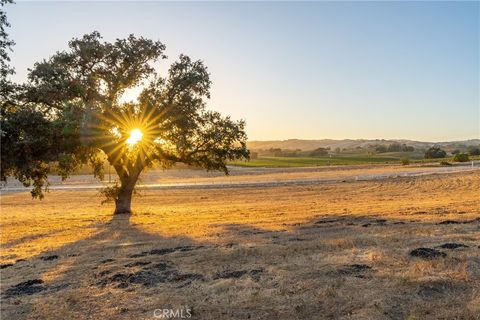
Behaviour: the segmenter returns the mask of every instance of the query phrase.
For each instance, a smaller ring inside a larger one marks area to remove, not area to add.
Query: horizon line
[[[374,138],[370,139],[366,138],[344,138],[340,139],[328,138],[306,139],[300,138],[276,139],[264,139],[266,140],[258,139],[248,139],[248,142],[271,142],[276,141],[274,142],[289,141],[295,140],[308,141],[319,141],[324,140],[343,141],[347,140],[360,141],[400,141],[405,141],[425,143],[435,143],[458,142],[462,142],[476,140],[480,140],[480,137],[476,138],[459,139],[449,140],[428,141],[420,140],[415,140],[403,138]]]

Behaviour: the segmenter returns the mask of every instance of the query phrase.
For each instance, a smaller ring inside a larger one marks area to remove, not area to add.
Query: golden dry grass
[[[95,192],[54,191],[39,203],[25,193],[1,195],[1,264],[14,264],[1,270],[2,318],[9,319],[153,319],[153,309],[191,306],[194,319],[240,319],[253,318],[316,319],[331,318],[354,319],[480,319],[480,228],[478,219],[480,215],[480,172],[448,175],[315,185],[261,188],[199,189],[144,191],[134,202],[135,213],[130,217],[111,217],[112,207],[99,205],[101,199]],[[433,248],[451,241],[469,246],[452,250],[439,249],[448,256],[428,260],[410,257],[408,252],[419,247]],[[41,291],[31,294],[9,294],[9,289],[23,281],[42,279]],[[148,254],[151,250],[177,247],[177,251]],[[168,266],[167,271],[153,271],[152,266],[163,263]],[[457,224],[438,224],[447,220],[470,222]],[[46,261],[41,259],[53,255],[59,256]],[[158,277],[174,275],[159,282]]]

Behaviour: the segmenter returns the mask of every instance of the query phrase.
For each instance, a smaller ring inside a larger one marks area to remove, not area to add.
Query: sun
[[[138,129],[133,129],[130,131],[130,135],[126,142],[129,146],[133,146],[139,142],[143,137],[143,133],[140,129],[136,128]]]

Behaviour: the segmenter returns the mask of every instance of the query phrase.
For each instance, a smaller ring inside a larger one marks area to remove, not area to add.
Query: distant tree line
[[[264,150],[262,153],[265,155],[277,157],[296,157],[300,156],[301,149],[295,149],[295,150],[276,148],[269,148],[271,149]]]
[[[480,146],[469,146],[467,149],[468,154],[473,156],[477,156],[480,155]]]
[[[451,153],[454,155],[458,154],[463,153],[467,154],[471,156],[476,156],[480,155],[480,146],[467,146],[469,147],[464,147],[461,149],[457,148],[452,151]],[[463,152],[462,150],[463,148]]]
[[[394,152],[412,152],[415,150],[413,146],[408,146],[405,144],[395,143],[391,143],[393,144],[385,145],[375,145],[374,148],[375,152],[379,153]]]
[[[450,154],[454,156],[460,154],[456,159],[467,159],[462,154],[469,156],[476,156],[480,155],[480,146],[468,146],[455,144],[451,145],[447,145],[444,149],[439,146],[433,146],[427,149],[410,146],[404,143],[403,144],[394,142],[396,143],[384,144],[372,144],[365,146],[346,147],[344,148],[337,147],[333,149],[329,147],[320,147],[313,150],[289,149],[274,148],[264,149],[258,149],[251,153],[251,158],[255,160],[259,156],[290,157],[324,157],[337,154],[357,154],[361,153],[378,154],[392,152],[417,152],[419,155],[424,152],[424,159],[434,159],[445,158]]]
[[[463,162],[470,161],[470,156],[476,156],[480,155],[480,146],[470,146],[465,148],[463,152],[459,149],[455,149],[450,153],[454,156],[453,160],[457,162]],[[439,147],[437,146],[433,146],[426,150],[424,155],[425,159],[434,159],[443,158],[447,157],[447,152]]]

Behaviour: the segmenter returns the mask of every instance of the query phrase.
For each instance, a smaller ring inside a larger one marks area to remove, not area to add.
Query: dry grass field
[[[1,195],[1,319],[154,319],[154,310],[168,308],[192,308],[192,319],[480,319],[480,171],[466,173],[312,185],[260,188],[188,189],[143,191],[133,202],[135,213],[131,216],[112,216],[112,206],[100,205],[101,197],[94,191],[53,191],[42,201],[32,200],[27,192]]]

